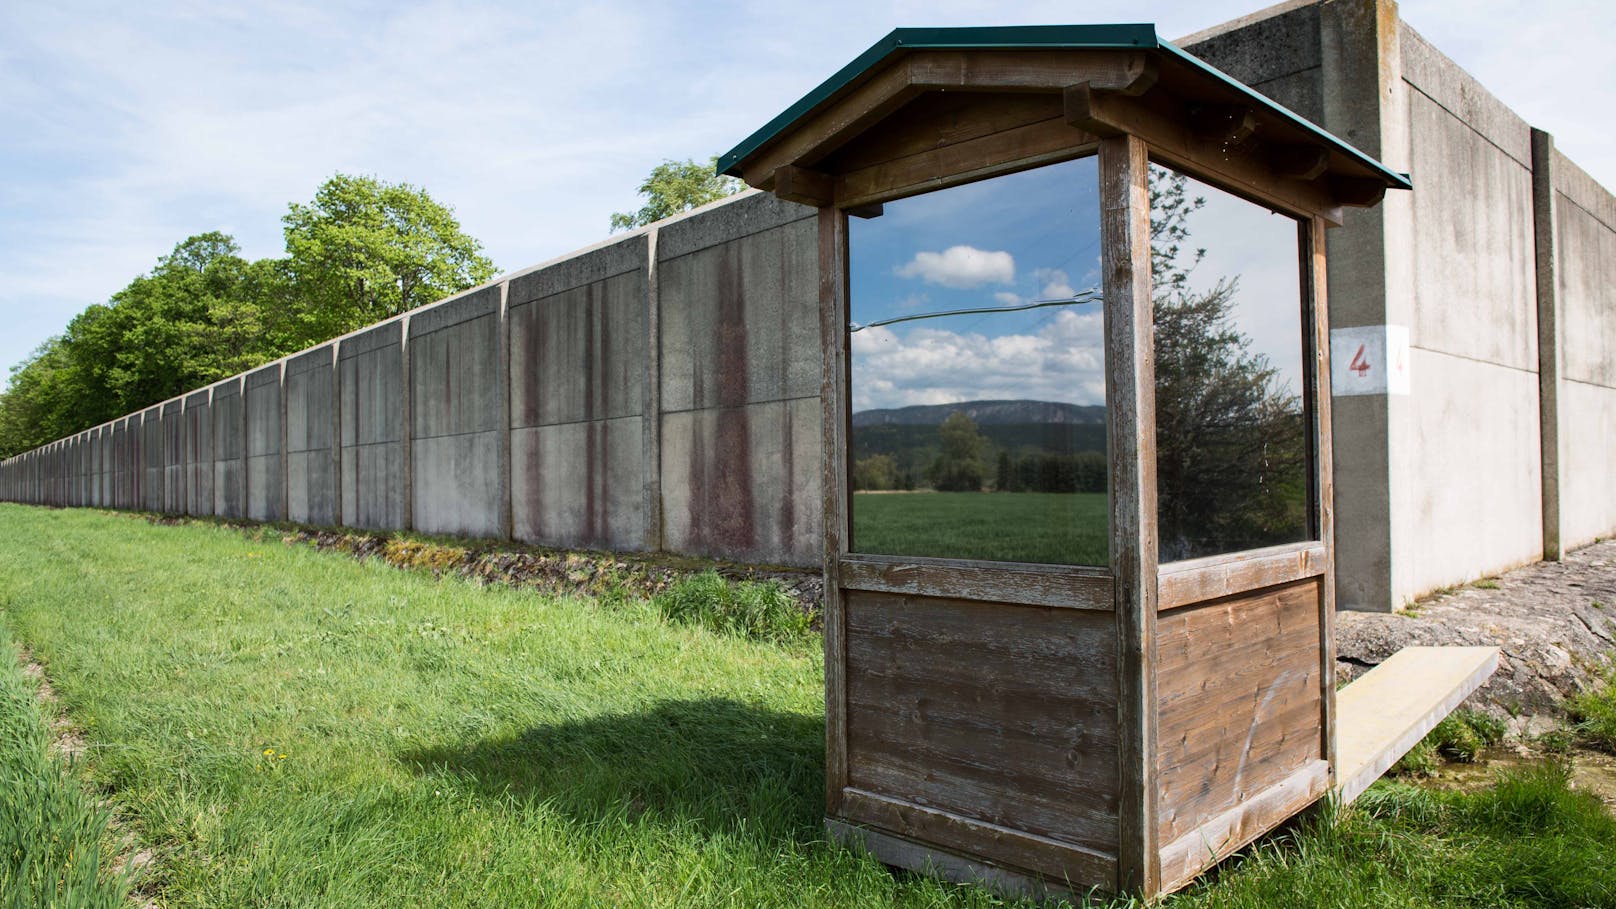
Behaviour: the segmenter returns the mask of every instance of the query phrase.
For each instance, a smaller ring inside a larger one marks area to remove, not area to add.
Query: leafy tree
[[[692,159],[683,161],[666,160],[655,166],[637,190],[647,201],[638,211],[630,213],[612,213],[611,228],[613,232],[641,227],[737,193],[745,187],[740,180],[719,174],[716,169],[717,157],[713,156],[705,165]]]
[[[855,490],[890,490],[898,488],[899,480],[897,465],[893,457],[886,454],[876,454],[857,460],[854,465],[853,478],[853,486]]]
[[[232,237],[215,231],[189,237],[105,303],[90,306],[12,371],[10,384],[0,396],[0,457],[10,456],[240,372],[395,313],[446,296],[491,278],[495,271],[475,240],[462,233],[450,210],[417,188],[338,174],[321,187],[311,205],[292,205],[286,217],[287,258],[247,261]]]
[[[1235,325],[1233,309],[1239,277],[1223,277],[1199,294],[1191,290],[1187,279],[1204,256],[1204,249],[1187,250],[1189,216],[1204,206],[1204,199],[1189,196],[1184,176],[1152,167],[1150,187],[1153,307],[1155,325],[1157,482],[1161,557],[1170,560],[1297,540],[1306,522],[1306,441],[1299,399],[1286,388],[1265,356],[1252,352],[1250,339]]]
[[[932,486],[939,491],[981,491],[986,473],[986,467],[983,456],[987,441],[972,418],[962,411],[954,411],[939,427],[941,451],[931,465],[929,473]]]
[[[463,233],[452,209],[432,199],[423,189],[406,184],[388,184],[372,177],[338,174],[322,185],[309,205],[293,204],[283,220],[290,279],[297,289],[294,338],[310,343],[351,331],[491,279],[497,272],[478,241]]]

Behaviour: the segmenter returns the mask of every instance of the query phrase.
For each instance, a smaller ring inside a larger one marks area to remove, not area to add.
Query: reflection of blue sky
[[[1222,277],[1239,276],[1238,287],[1232,306],[1235,327],[1251,340],[1250,352],[1264,354],[1293,395],[1302,392],[1302,353],[1297,222],[1190,177],[1186,188],[1189,196],[1206,200],[1203,208],[1188,217],[1189,238],[1181,244],[1181,261],[1188,262],[1196,249],[1205,249],[1205,257],[1189,277],[1191,292],[1205,292]]]
[[[1097,162],[1090,157],[888,203],[880,219],[852,221],[850,232],[851,319],[860,325],[893,317],[967,308],[1008,306],[1065,296],[1100,284]],[[1104,401],[1102,320],[1098,303],[1001,313],[945,317],[857,331],[852,337],[854,410],[989,399],[1029,399],[1095,404]]]

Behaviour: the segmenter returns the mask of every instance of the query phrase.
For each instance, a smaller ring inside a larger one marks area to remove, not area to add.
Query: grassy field
[[[1108,564],[1108,505],[1104,493],[961,493],[917,492],[913,493],[854,493],[853,498],[853,542],[855,551],[870,553],[1102,566]]]
[[[822,664],[812,637],[770,643],[708,629],[698,607],[548,597],[407,571],[207,526],[162,527],[125,516],[0,505],[0,622],[44,664],[64,709],[88,747],[72,778],[108,800],[125,834],[135,836],[157,856],[139,891],[162,906],[1002,906],[985,892],[898,873],[822,841]],[[1440,794],[1408,786],[1377,786],[1340,822],[1270,839],[1213,879],[1166,903],[1170,906],[1616,906],[1610,855],[1616,852],[1616,822],[1551,765],[1477,794]],[[7,723],[44,728],[25,698],[0,698]],[[18,839],[48,846],[55,831],[45,819]],[[0,775],[0,800],[15,801],[28,781]],[[15,663],[0,666],[9,691],[24,683]]]

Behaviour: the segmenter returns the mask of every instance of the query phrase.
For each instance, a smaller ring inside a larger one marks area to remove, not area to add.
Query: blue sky
[[[451,2],[231,4],[186,0],[172,3],[11,3],[0,5],[0,350],[0,370],[8,369],[86,305],[104,300],[186,236],[217,228],[235,234],[249,258],[281,254],[280,218],[291,201],[307,201],[323,180],[338,170],[415,183],[455,207],[466,230],[483,241],[501,270],[519,269],[604,237],[610,212],[637,207],[634,186],[662,158],[701,157],[727,149],[895,26],[1155,20],[1164,36],[1180,36],[1253,11],[1259,4],[1229,0],[1191,2],[929,2],[701,5],[694,10],[664,3],[471,3]],[[1588,113],[1607,108],[1616,79],[1616,56],[1587,52],[1616,40],[1616,4],[1544,0],[1525,19],[1514,2],[1408,1],[1403,17],[1530,121],[1555,133],[1559,147],[1608,186],[1616,186],[1616,155],[1606,125]]]

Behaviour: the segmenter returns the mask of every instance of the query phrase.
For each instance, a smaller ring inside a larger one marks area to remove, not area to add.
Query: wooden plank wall
[[[1050,845],[1067,844],[1096,859],[1084,871],[1113,867],[1117,843],[1118,746],[1116,717],[1117,677],[1114,615],[1104,611],[977,602],[844,589],[847,670],[845,675],[848,797],[843,808],[847,817],[930,842],[940,842],[935,823],[926,828],[924,815],[877,810],[863,794],[1026,835]],[[1040,864],[1010,836],[976,836],[968,848],[989,859],[1059,876],[1061,868]]]
[[[1165,847],[1324,758],[1319,731],[1324,706],[1321,698],[1320,579],[1314,578],[1165,612],[1158,621],[1159,769],[1159,840]],[[1265,827],[1284,818],[1268,818]]]

